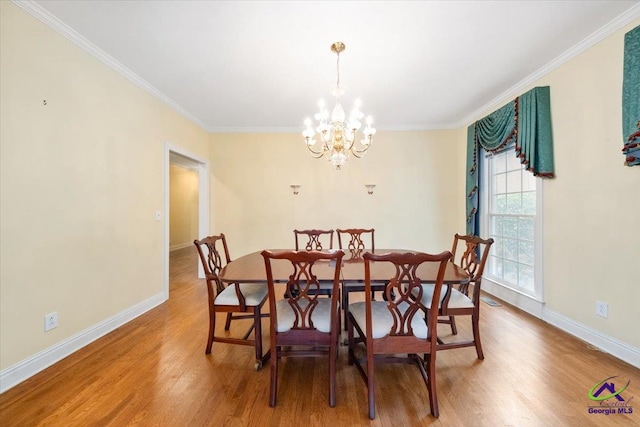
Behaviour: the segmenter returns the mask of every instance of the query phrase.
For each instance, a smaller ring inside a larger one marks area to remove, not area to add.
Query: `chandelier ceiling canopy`
[[[362,125],[361,121],[365,115],[360,111],[360,101],[356,100],[348,118],[341,104],[341,98],[345,90],[340,84],[340,53],[344,51],[346,46],[341,42],[336,42],[331,45],[331,50],[337,54],[337,77],[336,86],[330,90],[336,101],[330,116],[323,100],[319,102],[320,111],[314,115],[316,125],[314,130],[314,122],[310,117],[305,120],[306,129],[302,133],[305,139],[305,143],[314,158],[320,158],[326,155],[330,163],[339,170],[351,155],[358,158],[363,157],[371,145],[376,129],[372,127],[373,120],[371,116],[366,117],[365,127],[362,131],[362,139],[358,140],[357,132]],[[318,133],[319,143],[313,138]]]

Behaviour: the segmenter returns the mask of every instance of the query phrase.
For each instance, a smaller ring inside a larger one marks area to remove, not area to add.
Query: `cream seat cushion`
[[[448,305],[448,308],[473,308],[474,305],[471,299],[463,293],[454,288],[451,289],[451,294]],[[430,308],[434,290],[434,284],[422,284],[423,292],[421,302],[426,308]],[[442,302],[445,296],[448,286],[443,284],[440,297],[440,302]]]
[[[311,320],[315,328],[320,332],[329,333],[331,329],[331,298],[317,298],[318,303],[311,314]],[[277,332],[284,332],[288,331],[293,327],[295,320],[295,314],[287,299],[276,301],[277,319]],[[303,310],[308,304],[308,300],[301,300],[297,302]]]
[[[244,284],[240,283],[240,290],[245,299],[245,304],[248,306],[257,306],[264,300],[267,294],[267,286],[264,284]],[[230,285],[221,292],[215,297],[214,305],[239,305],[239,301],[236,294],[235,285]]]
[[[393,317],[387,307],[388,303],[385,301],[372,301],[372,335],[374,339],[383,338],[389,334],[393,325]],[[361,328],[366,331],[366,303],[362,302],[357,302],[349,305],[349,312],[354,318]],[[414,335],[418,338],[422,339],[426,339],[428,335],[428,330],[424,318],[419,310],[414,316],[411,323]],[[408,309],[409,304],[405,303],[401,303],[398,307],[403,314]]]

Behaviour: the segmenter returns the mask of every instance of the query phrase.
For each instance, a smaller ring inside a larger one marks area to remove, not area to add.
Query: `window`
[[[483,196],[484,206],[481,210],[481,223],[482,235],[492,237],[494,241],[484,276],[500,284],[533,296],[540,296],[536,282],[536,244],[540,243],[536,236],[537,228],[537,202],[536,179],[531,172],[526,171],[515,154],[513,146],[507,150],[486,156],[484,163],[484,178],[486,184],[482,186],[485,190]]]

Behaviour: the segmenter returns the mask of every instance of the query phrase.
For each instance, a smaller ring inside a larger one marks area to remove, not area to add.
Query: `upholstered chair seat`
[[[311,321],[313,325],[319,332],[328,333],[331,331],[332,318],[331,315],[331,300],[327,298],[317,298],[317,305],[311,314]],[[280,300],[276,302],[277,310],[277,332],[287,332],[294,326],[296,319],[295,313],[288,300]],[[307,300],[301,300],[299,303],[300,308],[304,310],[308,305]]]
[[[448,307],[452,309],[468,308],[473,310],[474,304],[470,297],[452,287]],[[434,288],[433,284],[423,284],[423,294],[421,300],[422,304],[426,307],[430,307]],[[444,299],[449,286],[443,285],[440,297],[440,304]],[[417,295],[417,292],[413,293]]]
[[[393,317],[387,306],[387,301],[372,301],[371,305],[372,315],[372,338],[375,339],[383,338],[389,334],[393,326]],[[411,322],[411,327],[416,338],[425,339],[428,337],[428,329],[423,316],[416,312]],[[350,305],[350,313],[352,313],[355,320],[359,325],[366,325],[366,302],[357,302]],[[409,305],[405,303],[402,303],[397,306],[403,316],[409,307]]]
[[[246,306],[256,306],[261,304],[267,295],[267,287],[263,284],[239,284],[240,291],[244,297]],[[239,305],[240,303],[236,293],[235,286],[229,286],[218,294],[214,302],[215,305]]]

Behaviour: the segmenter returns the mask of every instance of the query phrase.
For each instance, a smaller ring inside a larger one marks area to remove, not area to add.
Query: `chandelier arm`
[[[358,150],[354,148],[353,147],[351,151],[355,158],[363,158],[366,153],[368,150],[368,148],[362,150]]]
[[[366,153],[368,151],[372,144],[372,140],[370,140],[368,144],[364,145],[365,144],[362,144],[364,148],[360,149],[356,148],[355,143],[355,141],[353,145],[352,150],[355,153],[364,155],[364,153]]]
[[[308,144],[305,144],[312,155],[312,157],[317,159],[318,158],[322,157],[328,150],[323,146],[322,150],[318,151],[313,150]]]

